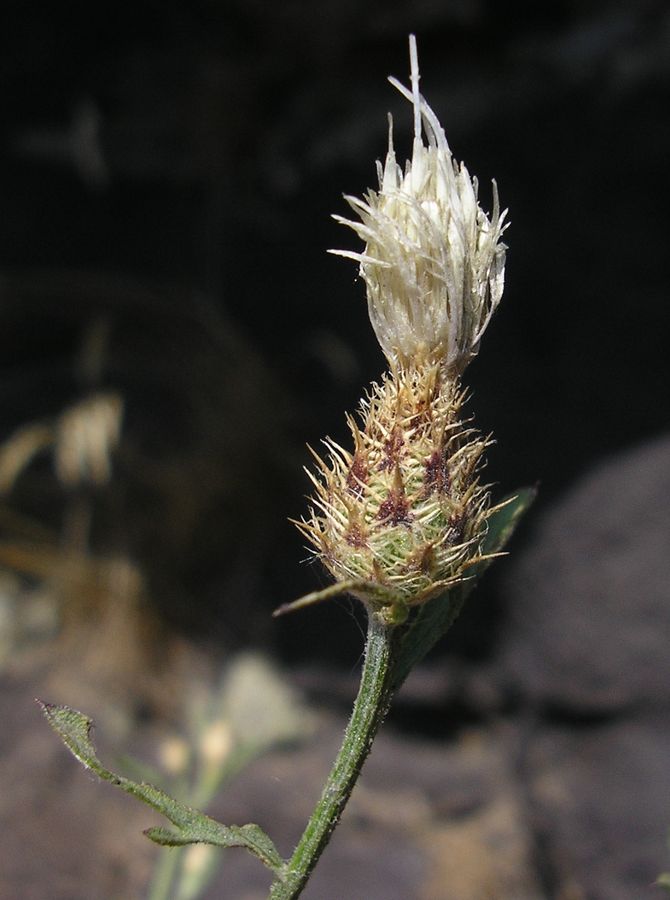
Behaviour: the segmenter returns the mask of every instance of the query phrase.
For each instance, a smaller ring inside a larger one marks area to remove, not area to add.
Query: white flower
[[[412,158],[403,169],[397,164],[393,145],[392,122],[389,115],[389,147],[384,166],[378,163],[379,192],[370,190],[364,199],[345,197],[362,222],[335,216],[335,220],[352,228],[366,243],[363,253],[337,250],[329,251],[358,261],[367,289],[369,315],[378,340],[390,363],[404,366],[427,359],[439,360],[449,369],[461,372],[478,350],[478,344],[502,296],[504,282],[505,246],[501,241],[506,212],[500,213],[497,190],[493,181],[493,209],[490,219],[478,204],[476,178],[472,179],[464,165],[455,163],[439,120],[420,94],[416,39],[410,35],[411,91],[392,78],[388,79],[414,106],[414,136]],[[423,144],[422,127],[429,145]]]

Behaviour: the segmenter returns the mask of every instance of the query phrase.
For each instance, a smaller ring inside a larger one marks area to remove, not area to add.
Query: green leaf
[[[670,873],[662,873],[655,882],[655,886],[662,888],[665,890],[670,891]]]
[[[272,841],[257,825],[225,826],[201,812],[179,802],[162,790],[144,782],[136,782],[107,770],[98,759],[90,734],[93,722],[81,713],[68,707],[39,702],[50,725],[59,735],[71,752],[83,765],[97,774],[100,778],[113,784],[140,800],[164,816],[175,826],[175,830],[157,827],[145,831],[146,836],[157,843],[166,846],[181,846],[194,843],[204,843],[222,847],[242,847],[250,851],[279,876],[283,874],[285,866]]]
[[[470,578],[453,588],[443,595],[428,602],[421,607],[412,621],[402,639],[395,665],[394,685],[397,690],[414,666],[419,662],[450,628],[460,612],[465,601],[492,560],[488,558],[481,561],[473,570]],[[535,488],[524,488],[507,498],[489,518],[487,535],[482,549],[484,554],[497,554],[501,552],[512,535],[519,521],[535,499],[536,493]]]

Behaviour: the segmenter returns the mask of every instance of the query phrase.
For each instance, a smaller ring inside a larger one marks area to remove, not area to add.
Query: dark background
[[[126,401],[123,438],[111,486],[95,495],[91,550],[121,552],[138,561],[149,580],[151,601],[172,626],[228,646],[253,642],[273,648],[289,659],[351,658],[359,644],[358,630],[336,604],[275,626],[266,613],[322,581],[285,518],[304,511],[306,442],[315,445],[325,433],[346,441],[344,414],[383,368],[353,264],[325,255],[328,247],[354,247],[354,239],[328,217],[347,210],[341,196],[375,185],[374,161],[386,153],[386,110],[393,111],[400,152],[409,151],[410,109],[384,79],[408,74],[407,34],[417,32],[424,92],[444,125],[453,150],[480,179],[482,204],[490,209],[490,179],[495,177],[511,220],[505,299],[467,376],[479,426],[497,437],[486,474],[502,491],[540,481],[539,509],[598,459],[654,435],[668,425],[667,202],[663,199],[670,147],[670,20],[664,2],[425,2],[149,3],[62,5],[54,18],[35,3],[15,4],[7,15],[1,41],[0,434],[7,436],[24,423],[55,415],[94,388],[118,390]],[[65,497],[46,460],[37,461],[23,474],[10,499],[15,508],[57,526]],[[493,578],[452,643],[468,654],[484,652],[500,614]],[[92,376],[81,361],[91,334],[104,334],[102,360]]]

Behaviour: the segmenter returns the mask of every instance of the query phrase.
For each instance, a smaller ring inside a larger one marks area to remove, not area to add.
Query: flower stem
[[[359,690],[340,750],[329,775],[318,803],[292,856],[282,877],[277,879],[271,886],[269,900],[293,900],[300,895],[339,821],[378,731],[388,710],[393,690],[393,666],[396,629],[385,625],[371,612],[369,617],[365,657]]]

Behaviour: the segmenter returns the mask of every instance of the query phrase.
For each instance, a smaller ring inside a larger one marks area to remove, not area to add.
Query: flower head
[[[416,39],[410,36],[411,91],[392,78],[388,79],[414,106],[414,136],[412,157],[403,170],[396,161],[390,116],[389,147],[384,166],[378,163],[379,191],[370,190],[363,200],[351,196],[346,199],[362,221],[358,222],[335,215],[335,219],[353,229],[367,243],[362,253],[337,250],[331,252],[357,260],[367,289],[369,315],[378,340],[391,365],[411,366],[417,360],[439,361],[447,368],[460,372],[477,352],[479,342],[502,296],[504,281],[505,247],[501,240],[506,212],[500,212],[496,186],[493,182],[493,210],[490,218],[478,204],[476,178],[471,178],[465,166],[454,161],[443,129],[434,113],[419,92],[419,75]]]
[[[326,457],[316,456],[317,472],[309,474],[315,488],[308,515],[296,524],[336,583],[279,608],[277,615],[346,592],[360,599],[372,613],[389,626],[401,624],[418,607],[467,580],[484,558],[488,519],[494,511],[488,487],[479,480],[488,438],[481,436],[463,414],[464,397],[459,376],[477,351],[479,341],[503,293],[505,247],[501,242],[505,212],[501,215],[494,183],[494,210],[489,218],[477,203],[477,184],[464,167],[455,163],[438,119],[420,95],[416,41],[410,37],[411,91],[390,80],[414,105],[414,152],[403,173],[396,161],[391,133],[385,166],[379,165],[379,192],[369,191],[365,199],[346,198],[361,219],[359,223],[337,217],[367,242],[363,252],[333,251],[357,260],[366,283],[370,320],[390,365],[390,371],[371,386],[359,409],[359,421],[348,418],[354,446],[351,451],[326,438]]]

